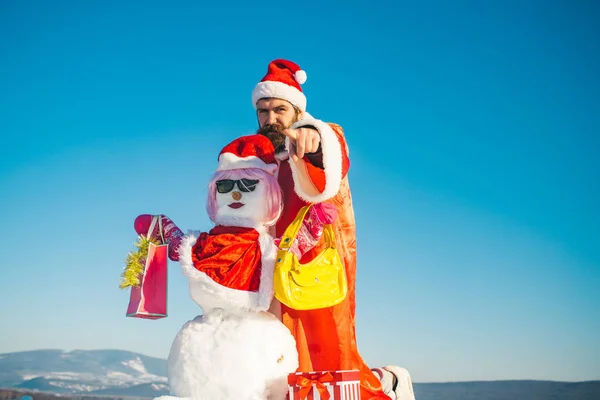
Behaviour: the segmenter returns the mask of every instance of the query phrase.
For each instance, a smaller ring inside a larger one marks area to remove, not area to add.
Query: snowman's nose
[[[242,198],[242,194],[241,193],[237,191],[233,191],[232,194],[233,199],[237,201],[238,201]]]

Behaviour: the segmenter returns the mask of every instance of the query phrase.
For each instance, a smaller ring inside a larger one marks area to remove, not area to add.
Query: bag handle
[[[325,237],[326,243],[328,247],[335,248],[335,235],[331,224],[326,224],[324,227],[323,234]]]
[[[301,227],[304,219],[312,204],[310,204],[301,208],[293,222],[287,227],[281,239],[280,243],[279,248],[284,251],[288,251],[292,246]],[[334,239],[334,233],[332,228],[330,224],[325,224],[323,232],[326,238],[327,243],[328,247],[333,247]]]
[[[290,249],[301,227],[303,221],[307,213],[312,205],[308,205],[301,208],[298,213],[296,217],[292,222],[286,229],[281,239],[279,247],[282,250],[286,251]]]
[[[163,232],[162,219],[160,215],[154,215],[151,222],[147,235],[147,239],[151,241],[151,235],[158,221],[159,228],[159,232],[162,240],[161,244],[164,244],[165,240],[163,234]]]

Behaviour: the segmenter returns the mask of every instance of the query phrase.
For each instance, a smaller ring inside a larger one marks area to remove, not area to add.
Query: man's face
[[[257,114],[259,125],[259,129],[256,133],[266,136],[272,143],[277,154],[285,149],[285,135],[282,134],[283,130],[289,128],[294,123],[300,119],[301,115],[288,101],[274,98],[262,99],[257,102]]]

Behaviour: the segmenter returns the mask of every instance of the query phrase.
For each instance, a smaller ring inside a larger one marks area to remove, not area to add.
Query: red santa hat
[[[275,157],[274,147],[269,139],[263,135],[255,134],[254,135],[244,136],[236,139],[227,145],[222,149],[218,158],[218,164],[217,171],[251,168],[258,168],[270,173],[274,174],[277,168],[277,163]]]
[[[255,108],[258,101],[263,98],[276,98],[286,100],[303,111],[306,111],[306,98],[303,93],[300,85],[306,82],[307,76],[305,72],[296,64],[290,61],[282,59],[278,59],[273,61],[269,64],[267,73],[263,79],[256,85],[252,92],[252,101]]]

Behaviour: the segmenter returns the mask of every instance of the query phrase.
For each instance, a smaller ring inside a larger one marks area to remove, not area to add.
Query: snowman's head
[[[214,174],[209,184],[207,204],[207,211],[210,218],[215,224],[229,226],[240,226],[247,227],[268,226],[274,225],[281,213],[283,205],[281,188],[272,174],[259,168],[243,168],[218,171]]]

